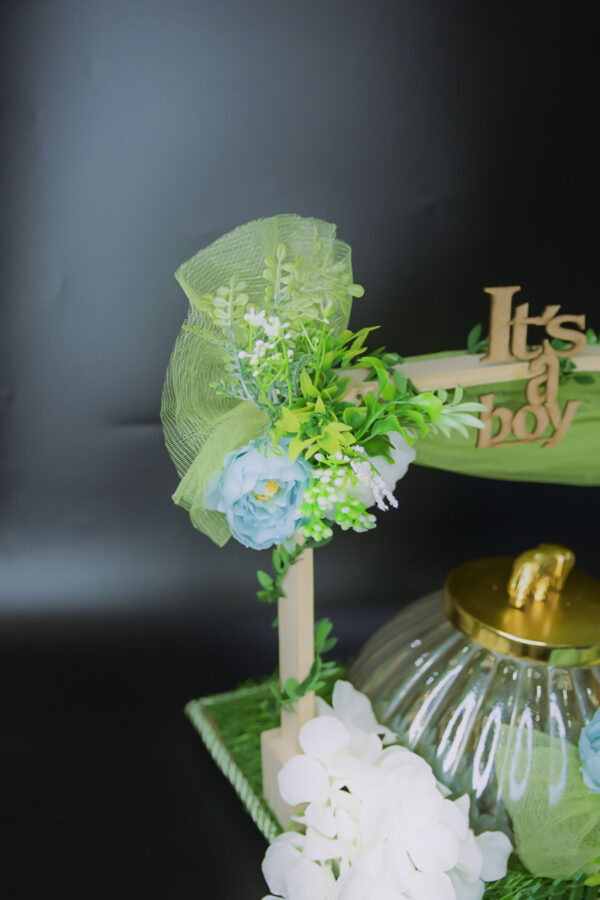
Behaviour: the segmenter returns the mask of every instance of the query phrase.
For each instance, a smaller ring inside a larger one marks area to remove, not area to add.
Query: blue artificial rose
[[[303,521],[298,510],[303,501],[304,492],[309,485],[312,473],[311,465],[299,457],[292,463],[289,458],[288,450],[290,439],[284,439],[275,447],[264,441],[252,441],[247,445],[226,455],[224,459],[223,468],[207,489],[205,500],[207,508],[225,513],[233,537],[247,547],[254,549],[264,549],[283,542],[297,531]]]
[[[600,709],[598,709],[589,724],[585,726],[580,735],[579,744],[579,752],[583,765],[581,769],[585,783],[590,790],[595,793],[600,793]]]

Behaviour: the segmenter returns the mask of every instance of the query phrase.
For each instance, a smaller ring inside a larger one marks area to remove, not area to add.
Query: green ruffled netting
[[[584,782],[580,771],[581,761],[577,746],[536,730],[531,731],[531,744],[520,744],[518,729],[502,726],[497,759],[502,799],[512,820],[517,851],[523,864],[536,876],[569,879],[582,869],[587,875],[597,873],[600,868],[590,861],[600,855],[600,795],[591,792]]]
[[[167,370],[162,399],[161,414],[166,444],[181,480],[172,500],[188,511],[193,525],[222,547],[231,535],[224,513],[205,509],[204,503],[205,489],[222,467],[224,456],[257,437],[267,424],[266,414],[250,402],[237,400],[218,393],[214,386],[225,376],[227,356],[202,336],[183,329],[176,341]],[[244,281],[248,304],[258,310],[265,307],[265,257],[276,257],[278,245],[284,244],[290,257],[303,257],[308,268],[318,242],[324,253],[330,253],[332,265],[340,264],[352,282],[351,251],[348,245],[336,239],[336,226],[314,218],[303,218],[296,215],[280,215],[253,221],[228,233],[195,255],[177,270],[176,276],[191,304],[184,325],[201,327],[218,337],[220,331],[200,308],[202,295],[216,291],[235,276]],[[349,295],[346,302],[337,301],[329,317],[331,330],[337,335],[347,327],[351,302]]]

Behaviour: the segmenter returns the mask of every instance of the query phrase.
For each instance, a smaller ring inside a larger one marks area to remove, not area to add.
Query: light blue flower
[[[589,724],[583,728],[579,740],[579,753],[583,764],[581,770],[585,784],[593,793],[600,793],[600,709],[598,709]]]
[[[254,549],[264,549],[283,542],[297,531],[303,520],[298,511],[303,499],[303,495],[311,480],[312,468],[307,462],[299,457],[292,463],[289,458],[288,450],[290,439],[284,439],[275,447],[264,441],[256,440],[241,448],[227,454],[224,459],[223,468],[207,489],[205,500],[207,508],[225,513],[233,537],[245,546]]]

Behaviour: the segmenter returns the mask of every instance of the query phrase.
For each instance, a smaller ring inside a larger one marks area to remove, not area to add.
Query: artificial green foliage
[[[300,683],[294,678],[287,678],[282,689],[278,684],[272,686],[272,693],[280,706],[289,707],[308,693],[321,691],[326,685],[327,680],[338,669],[338,665],[332,661],[323,661],[323,655],[329,652],[337,643],[337,638],[331,636],[333,625],[329,619],[325,618],[315,623],[314,642],[315,647],[314,660],[306,678]]]
[[[592,375],[579,371],[572,357],[561,357],[559,360],[559,383],[563,384],[568,378],[572,378],[576,383],[586,385],[595,383]],[[567,342],[557,339],[552,339],[550,343],[555,350],[564,350],[569,349],[571,345]],[[594,344],[598,342],[598,336],[591,328],[586,330],[586,336],[588,344]]]
[[[346,309],[352,297],[361,296],[362,289],[353,283],[345,266],[332,262],[331,255],[316,238],[311,258],[291,257],[286,246],[280,243],[275,256],[265,258],[263,306],[250,305],[245,281],[232,277],[213,293],[203,293],[193,301],[200,312],[207,316],[215,330],[196,325],[186,327],[227,356],[226,374],[214,387],[216,392],[243,401],[249,401],[267,415],[266,437],[274,445],[289,437],[288,453],[292,462],[300,455],[317,469],[303,508],[307,521],[303,535],[317,542],[331,537],[331,523],[361,531],[375,526],[375,519],[353,495],[358,481],[369,477],[364,458],[382,457],[393,463],[391,433],[399,433],[410,445],[431,430],[449,436],[454,430],[466,435],[466,426],[480,426],[474,415],[482,406],[461,403],[459,393],[451,401],[446,391],[421,393],[395,368],[400,357],[381,348],[371,355],[364,343],[374,328],[336,332],[330,328],[329,314],[336,304]],[[339,489],[330,516],[324,516],[325,503],[315,481],[327,473],[334,473]],[[358,394],[357,400],[345,400],[353,371],[372,376],[377,388]],[[262,599],[278,597],[276,584],[262,575]]]
[[[357,483],[357,477],[352,468],[348,466],[349,457],[342,454],[338,458],[334,457],[328,461],[328,468],[318,477],[314,477],[304,496],[304,501],[299,511],[306,517],[307,523],[303,528],[304,535],[317,545],[331,538],[333,533],[330,523],[334,522],[344,530],[352,529],[360,533],[375,527],[376,521],[375,516],[368,512],[365,502],[351,494]]]
[[[371,480],[372,465],[364,461],[378,456],[393,464],[391,433],[398,432],[409,445],[430,432],[451,436],[452,432],[467,434],[467,426],[480,427],[474,414],[483,409],[477,402],[463,403],[460,388],[451,397],[446,391],[418,393],[402,373],[395,368],[399,356],[381,348],[373,355],[365,347],[365,340],[373,329],[365,328],[356,333],[346,330],[336,337],[324,327],[314,341],[314,359],[300,373],[300,392],[292,404],[281,406],[272,431],[272,440],[279,441],[283,436],[291,438],[289,450],[291,460],[301,454],[315,466],[314,476],[301,509],[305,517],[304,536],[317,542],[331,537],[334,522],[344,530],[364,531],[376,526],[375,517],[367,511],[367,504],[355,496],[357,485],[377,481],[376,471]],[[377,387],[362,392],[358,383],[356,400],[347,400],[348,374],[355,371],[372,378]],[[375,498],[380,509],[386,509],[388,501],[395,505],[391,495],[383,490],[379,496],[375,489]]]
[[[419,393],[397,368],[403,358],[382,346],[370,352],[365,344],[374,327],[352,331],[346,328],[352,302],[364,292],[353,280],[349,247],[335,238],[335,227],[319,220],[285,215],[251,222],[220,238],[186,263],[175,273],[190,301],[190,311],[172,355],[163,392],[162,414],[166,442],[182,480],[172,498],[189,512],[192,523],[222,546],[231,534],[234,511],[230,505],[246,505],[242,495],[224,504],[209,491],[222,471],[228,454],[253,443],[274,448],[283,440],[292,465],[297,459],[315,469],[315,479],[345,464],[341,485],[330,520],[320,514],[312,524],[307,520],[304,537],[322,541],[329,538],[332,524],[362,530],[375,524],[364,509],[351,502],[358,482],[365,499],[369,490],[380,510],[396,505],[379,476],[378,459],[395,465],[394,448],[400,456],[407,449],[397,437],[410,444],[430,433],[462,434],[467,426],[482,427],[474,414],[483,407],[471,404],[469,408],[444,393]],[[371,382],[368,389],[359,390],[365,375]],[[262,590],[274,592],[267,578]],[[271,508],[281,503],[281,493]]]
[[[336,663],[324,660],[323,656],[337,644],[337,638],[331,636],[333,625],[329,619],[324,618],[315,623],[314,642],[314,661],[305,679],[300,683],[295,679],[289,677],[283,687],[272,686],[272,693],[279,705],[289,706],[311,691],[320,691],[325,685],[327,679],[337,667]],[[283,544],[272,551],[273,575],[258,569],[257,576],[260,587],[257,593],[257,599],[262,602],[274,603],[284,596],[283,581],[290,567],[296,563],[304,550],[316,545],[310,540],[302,545],[298,544],[290,551]]]
[[[206,314],[213,324],[222,330],[231,340],[235,340],[233,333],[242,317],[249,298],[245,292],[246,284],[234,275],[229,280],[228,284],[220,286],[213,294],[208,292],[193,300],[194,304],[199,311]],[[197,327],[187,328],[198,334],[203,332]]]
[[[185,326],[223,352],[227,358],[226,376],[213,386],[218,392],[239,400],[249,400],[275,417],[283,402],[291,403],[299,395],[303,380],[307,379],[307,367],[317,360],[317,366],[323,362],[323,348],[317,345],[331,332],[329,316],[336,307],[348,313],[352,298],[363,295],[363,288],[353,283],[345,261],[334,262],[332,252],[315,236],[312,256],[307,258],[297,255],[292,259],[286,246],[282,243],[277,247],[276,258],[266,257],[264,261],[262,297],[252,304],[244,282],[233,276],[213,293],[203,293],[192,301],[196,308],[207,316],[216,331],[200,326]]]
[[[275,603],[281,598],[285,596],[282,585],[285,576],[290,567],[297,561],[305,546],[296,544],[292,550],[288,550],[283,544],[273,549],[272,554],[273,575],[269,574],[263,570],[257,570],[257,576],[260,586],[256,596],[260,602]]]
[[[469,428],[477,427],[474,421],[474,414],[481,411],[482,407],[477,401],[463,401],[464,394],[463,387],[459,386],[451,393],[443,389],[438,390],[435,395],[441,406],[439,414],[429,427],[428,432],[434,435],[439,433],[449,439],[455,432],[466,438],[470,436]]]
[[[351,274],[344,262],[334,262],[331,250],[324,249],[323,243],[316,238],[310,258],[296,255],[292,258],[287,247],[282,243],[277,247],[276,258],[266,257],[264,263],[263,277],[267,283],[265,289],[265,301],[271,304],[276,312],[306,319],[324,319],[334,301],[349,315],[351,298],[363,296],[364,291],[362,287],[352,282]]]
[[[483,328],[482,323],[477,323],[469,332],[467,336],[467,352],[470,354],[475,354],[486,353],[489,348],[489,337],[482,338],[482,334]]]
[[[600,886],[600,873],[590,876],[586,879],[585,884],[591,886]],[[589,865],[600,866],[600,856],[598,856],[593,858],[589,861]]]
[[[486,885],[484,900],[597,900],[598,894],[594,888],[586,886],[582,873],[571,881],[565,881],[561,879],[554,880],[536,877],[526,873],[509,871],[503,879]]]

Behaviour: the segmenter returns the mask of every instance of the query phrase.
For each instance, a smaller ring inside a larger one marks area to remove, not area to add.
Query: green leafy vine
[[[289,677],[282,688],[272,686],[271,691],[280,706],[288,707],[311,691],[319,691],[325,684],[324,678],[331,676],[338,666],[334,661],[325,661],[322,657],[337,645],[337,638],[331,636],[333,625],[329,619],[325,618],[315,622],[314,641],[314,660],[305,679],[301,682]],[[291,551],[283,545],[276,547],[272,552],[273,575],[263,570],[256,571],[260,588],[257,592],[257,598],[260,602],[275,603],[286,594],[283,589],[283,580],[292,565],[296,563],[304,550],[316,546],[316,542],[308,541],[301,545],[297,544]],[[318,545],[322,546],[329,541],[321,541]],[[274,625],[278,624],[276,618]]]
[[[314,641],[315,649],[314,661],[305,679],[301,683],[292,677],[287,678],[283,688],[272,686],[271,690],[277,701],[282,707],[289,707],[309,692],[318,691],[325,686],[327,677],[332,675],[339,665],[334,661],[323,661],[323,655],[329,652],[337,643],[337,638],[330,635],[334,625],[329,619],[323,618],[315,623]]]

